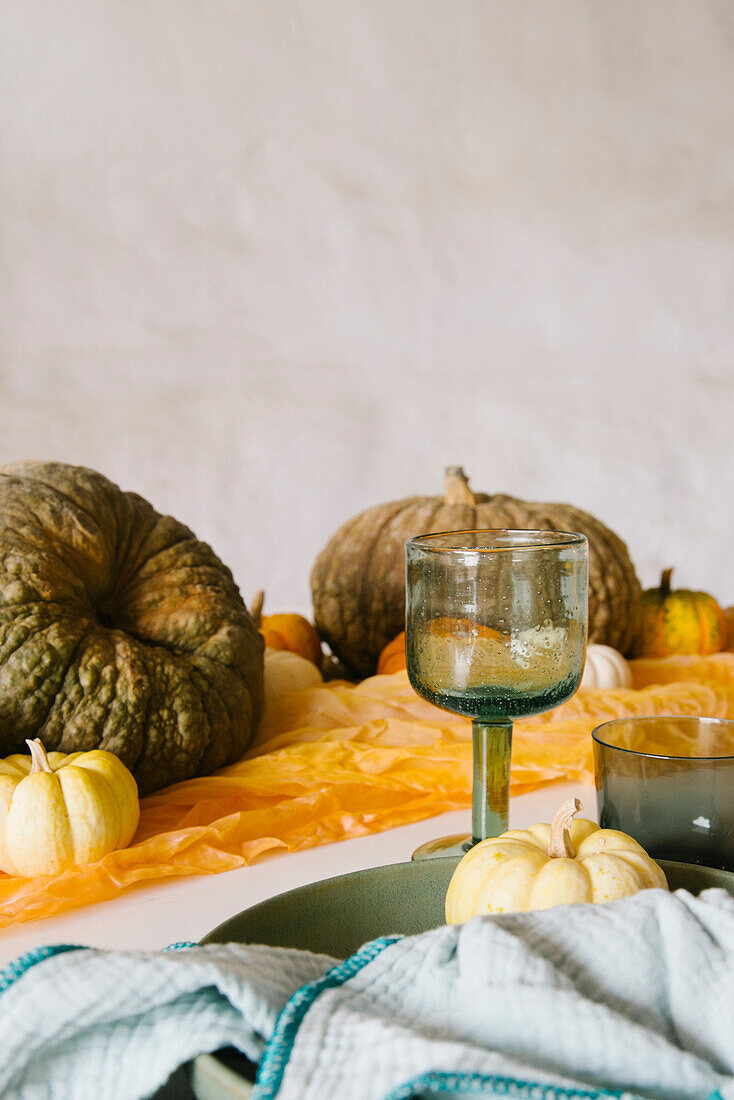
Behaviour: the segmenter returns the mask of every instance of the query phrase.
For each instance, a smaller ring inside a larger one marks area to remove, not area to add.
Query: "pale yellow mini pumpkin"
[[[266,704],[281,695],[314,686],[323,682],[323,676],[312,661],[286,650],[278,650],[266,648],[264,658],[264,687]]]
[[[445,910],[447,923],[462,923],[478,915],[545,909],[561,904],[612,901],[651,887],[668,889],[664,873],[633,838],[617,830],[601,829],[591,820],[571,818],[583,807],[577,798],[560,806],[551,824],[537,824],[526,830],[510,830],[499,837],[482,840],[464,856],[455,870],[447,892]]]
[[[628,663],[622,654],[612,647],[600,644],[589,644],[586,650],[586,658],[580,688],[588,688],[607,689],[628,688],[632,686],[632,674]]]
[[[0,870],[12,875],[31,876],[57,874],[72,866],[97,861],[109,852],[129,844],[137,828],[139,813],[137,785],[130,771],[114,754],[103,750],[65,754],[58,752],[46,753],[40,740],[27,741],[31,756],[13,755],[0,761]]]

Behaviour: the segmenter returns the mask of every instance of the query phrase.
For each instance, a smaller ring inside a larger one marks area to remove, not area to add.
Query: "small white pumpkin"
[[[290,651],[266,648],[264,656],[264,687],[266,703],[287,693],[315,686],[323,682],[322,674],[313,662]]]
[[[586,659],[580,687],[602,689],[628,688],[632,686],[632,676],[629,664],[620,652],[609,646],[601,644],[589,644],[586,650]]]
[[[571,799],[559,808],[551,824],[536,824],[526,830],[511,830],[498,837],[483,840],[470,849],[456,867],[447,892],[445,910],[447,923],[462,923],[477,915],[545,909],[558,905],[585,902],[606,902],[628,896],[644,888],[669,889],[663,871],[634,839],[619,831],[599,828],[596,823],[585,819],[571,820],[582,807],[579,799]]]

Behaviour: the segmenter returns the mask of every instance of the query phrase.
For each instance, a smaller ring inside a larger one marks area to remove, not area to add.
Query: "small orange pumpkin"
[[[726,632],[724,613],[713,597],[705,592],[683,589],[671,590],[672,568],[662,572],[660,587],[643,592],[638,605],[636,633],[632,651],[634,656],[658,658],[677,655],[709,655],[720,651],[725,644]]]
[[[250,610],[250,614],[265,642],[266,647],[275,650],[292,652],[311,661],[320,669],[322,661],[321,643],[314,626],[304,617],[298,614],[292,613],[263,616],[262,611],[264,600],[264,592],[258,591],[253,599]]]
[[[390,674],[406,669],[406,635],[404,630],[383,648],[378,660],[377,675]]]
[[[438,636],[445,637],[454,635],[459,636],[469,634],[481,637],[499,639],[503,638],[501,633],[491,628],[467,619],[459,619],[448,617],[440,617],[430,622],[428,628],[430,632]],[[377,674],[390,674],[406,668],[406,635],[404,631],[399,634],[382,650],[378,661]]]

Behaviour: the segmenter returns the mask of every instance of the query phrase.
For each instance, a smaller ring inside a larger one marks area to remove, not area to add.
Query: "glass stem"
[[[512,721],[487,723],[475,718],[473,724],[473,781],[472,822],[473,844],[488,837],[498,836],[508,829],[509,788],[512,732]]]

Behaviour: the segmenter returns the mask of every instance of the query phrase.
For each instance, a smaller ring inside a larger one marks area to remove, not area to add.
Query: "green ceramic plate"
[[[217,927],[203,939],[203,943],[240,942],[299,948],[344,958],[357,951],[362,944],[380,936],[399,933],[410,935],[426,931],[444,924],[444,898],[457,858],[449,857],[379,867],[329,879],[284,893],[246,910]],[[192,1067],[192,1086],[198,1100],[245,1100],[250,1096],[255,1069],[236,1051],[198,1057]],[[734,895],[734,873],[694,865],[659,861],[672,890],[683,888],[695,894],[715,885],[726,889]]]

